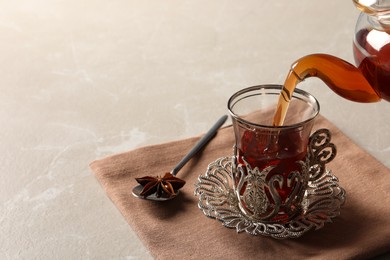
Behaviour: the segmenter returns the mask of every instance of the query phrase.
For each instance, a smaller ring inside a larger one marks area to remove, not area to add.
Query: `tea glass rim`
[[[313,95],[308,92],[296,87],[293,93],[293,97],[297,99],[302,100],[302,98],[297,97],[296,94],[302,95],[310,100],[313,105],[314,111],[313,115],[307,119],[304,120],[297,123],[286,125],[277,126],[269,125],[265,125],[252,122],[245,119],[233,112],[233,106],[242,99],[250,96],[261,95],[261,93],[256,93],[239,99],[233,103],[233,99],[234,100],[241,95],[255,90],[259,90],[263,89],[268,90],[280,90],[281,92],[283,86],[278,84],[264,84],[260,85],[257,85],[245,88],[238,91],[233,94],[229,99],[227,103],[228,110],[230,115],[236,120],[242,123],[254,126],[258,128],[263,128],[279,130],[286,129],[293,129],[305,125],[316,118],[320,111],[320,105],[317,99]]]

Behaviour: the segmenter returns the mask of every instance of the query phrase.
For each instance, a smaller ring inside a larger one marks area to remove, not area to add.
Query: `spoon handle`
[[[176,175],[181,168],[202,148],[212,139],[220,127],[224,124],[228,117],[227,115],[223,115],[212,127],[196,144],[190,151],[175,167],[172,171],[171,170],[172,175]]]

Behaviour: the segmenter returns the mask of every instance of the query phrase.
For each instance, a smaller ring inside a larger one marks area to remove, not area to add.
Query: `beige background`
[[[282,83],[292,62],[304,55],[315,52],[329,53],[353,62],[352,45],[354,26],[358,13],[351,1],[329,0],[325,1],[299,0],[286,1],[244,0],[187,1],[181,0],[130,1],[52,0],[22,1],[0,0],[0,142],[1,146],[0,167],[0,259],[147,259],[151,256],[105,194],[88,167],[92,160],[138,147],[197,135],[207,130],[216,119],[226,112],[226,101],[231,94],[244,87],[265,83]],[[335,95],[318,79],[309,79],[299,86],[315,95],[321,103],[322,114],[334,123],[358,144],[390,168],[390,103],[360,104],[344,100]]]

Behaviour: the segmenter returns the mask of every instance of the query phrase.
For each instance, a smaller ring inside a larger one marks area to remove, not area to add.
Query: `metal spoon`
[[[224,124],[228,117],[227,115],[223,115],[212,127],[196,144],[184,158],[174,167],[170,173],[175,176],[184,165],[200,150],[212,139],[220,127]],[[157,198],[156,194],[152,194],[146,197],[140,195],[141,191],[142,191],[143,187],[142,185],[138,185],[133,188],[132,193],[134,196],[142,199],[158,201],[164,201],[169,200],[175,197],[176,196],[166,197],[162,196]],[[176,195],[180,193],[177,191]]]

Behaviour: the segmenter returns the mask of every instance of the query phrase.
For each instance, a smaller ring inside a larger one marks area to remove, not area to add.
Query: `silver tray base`
[[[317,230],[323,227],[325,223],[331,223],[333,218],[340,215],[340,209],[345,201],[345,191],[339,184],[337,177],[332,174],[331,170],[327,169],[313,179],[309,181],[302,203],[301,202],[302,209],[301,213],[287,223],[271,223],[251,220],[241,212],[238,205],[238,201],[233,189],[232,167],[233,161],[233,157],[222,157],[209,164],[208,168],[205,174],[199,176],[198,181],[195,185],[195,193],[199,198],[198,206],[205,216],[221,221],[223,225],[228,228],[235,228],[237,232],[246,232],[252,235],[259,235],[270,236],[277,239],[296,238],[301,236],[308,231],[313,229]]]

